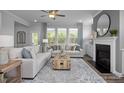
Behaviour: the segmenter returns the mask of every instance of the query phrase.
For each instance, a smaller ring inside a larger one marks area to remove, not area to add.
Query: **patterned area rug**
[[[46,64],[42,70],[41,68],[41,70],[33,80],[24,79],[23,82],[26,83],[105,83],[106,81],[100,76],[85,62],[84,61],[83,59],[72,58],[71,61],[71,70],[53,70],[52,67],[52,60],[50,60],[47,64],[47,66]]]

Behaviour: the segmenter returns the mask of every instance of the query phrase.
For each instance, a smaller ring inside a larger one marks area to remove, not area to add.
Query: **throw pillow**
[[[75,46],[71,46],[71,50],[74,51],[75,50]]]
[[[22,57],[25,58],[32,58],[32,56],[29,50],[28,50],[24,48],[23,47],[22,53]]]
[[[33,46],[28,46],[24,48],[27,49],[29,52],[30,50],[31,55],[33,59],[37,57],[36,56],[35,50]]]
[[[35,49],[34,48],[30,48],[30,50],[29,50],[33,59],[35,59],[37,54],[35,53]]]
[[[80,46],[77,46],[76,44],[75,50],[80,51]]]
[[[57,46],[55,45],[50,47],[54,50],[57,50]]]

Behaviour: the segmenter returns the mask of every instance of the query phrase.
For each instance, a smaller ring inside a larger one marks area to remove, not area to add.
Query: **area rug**
[[[71,61],[71,70],[53,70],[52,67],[52,60],[49,61],[41,70],[33,80],[24,79],[23,82],[26,83],[105,83],[106,81],[93,70],[83,59],[79,58],[72,58]]]

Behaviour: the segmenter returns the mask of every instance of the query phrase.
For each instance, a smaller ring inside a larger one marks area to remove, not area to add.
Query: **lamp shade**
[[[43,39],[43,43],[48,43],[48,39]]]
[[[0,47],[13,47],[14,45],[14,37],[9,35],[0,35]]]

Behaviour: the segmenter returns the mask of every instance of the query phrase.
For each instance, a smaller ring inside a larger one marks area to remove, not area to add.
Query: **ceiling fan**
[[[60,11],[58,10],[50,10],[46,11],[44,10],[40,10],[43,12],[48,14],[49,15],[44,15],[40,16],[43,17],[47,16],[52,19],[55,20],[56,18],[56,16],[61,17],[65,17],[65,15],[62,15],[58,13]]]

